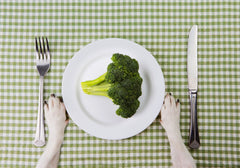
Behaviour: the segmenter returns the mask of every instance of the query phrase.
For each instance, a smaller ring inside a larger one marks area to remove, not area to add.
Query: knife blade
[[[194,25],[191,29],[189,33],[188,45],[187,58],[187,66],[188,82],[188,86],[190,98],[190,106],[191,116],[190,123],[189,142],[189,147],[193,149],[198,149],[200,145],[199,133],[198,129],[197,114],[197,101],[198,81],[198,73],[197,54],[197,40],[198,26],[196,25]]]

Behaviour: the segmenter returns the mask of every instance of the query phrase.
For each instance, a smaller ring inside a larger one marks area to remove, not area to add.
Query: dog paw
[[[171,94],[167,93],[165,97],[164,102],[161,109],[160,114],[160,122],[162,126],[163,126],[166,131],[171,130],[177,129],[179,128],[180,114],[180,104],[179,100],[176,101],[174,97]]]
[[[50,99],[49,97],[48,102],[45,102],[44,108],[45,112],[45,116],[49,130],[49,132],[53,132],[57,134],[60,133],[64,133],[64,130],[68,122],[66,115],[66,110],[64,104],[59,100],[61,99],[57,98],[54,94],[51,94]]]

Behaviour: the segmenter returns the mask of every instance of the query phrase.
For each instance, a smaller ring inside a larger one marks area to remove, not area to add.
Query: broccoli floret
[[[127,118],[131,117],[131,116],[136,113],[131,112],[134,111],[136,111],[138,108],[140,104],[141,103],[137,100],[133,101],[135,102],[131,102],[131,104],[129,104],[123,105],[118,108],[116,112],[116,114],[121,116],[125,118]]]
[[[139,66],[137,61],[126,55],[115,53],[112,57],[112,63],[109,64],[107,68],[107,72],[97,78],[93,80],[82,82],[81,83],[82,88],[85,93],[91,95],[96,95],[105,96],[111,99],[115,105],[120,105],[116,112],[116,114],[124,118],[128,118],[135,114],[140,104],[138,99],[142,94],[141,86],[142,84],[142,79],[138,71],[139,70]]]
[[[139,66],[137,61],[128,56],[119,54],[114,54],[111,59],[112,59],[113,63],[111,63],[108,65],[106,77],[105,77],[108,82],[111,83],[120,82],[124,80],[132,77],[140,73],[138,73]]]

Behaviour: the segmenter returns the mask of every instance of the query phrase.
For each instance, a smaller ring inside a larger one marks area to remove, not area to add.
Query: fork
[[[43,37],[35,37],[36,53],[36,66],[39,73],[40,78],[39,81],[39,98],[37,122],[37,125],[35,137],[33,144],[38,147],[45,145],[45,135],[44,126],[43,107],[43,91],[44,77],[48,71],[50,67],[50,52],[48,43],[48,39]]]

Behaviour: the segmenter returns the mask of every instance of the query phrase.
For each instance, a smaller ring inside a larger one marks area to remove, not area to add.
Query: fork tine
[[[37,55],[36,53],[36,59],[40,59],[40,55],[38,47],[37,37],[35,37],[35,42]]]
[[[43,48],[42,46],[43,50],[43,59],[47,59],[46,51],[45,46],[44,37],[42,37]]]
[[[39,52],[38,47],[37,37],[35,37],[36,50],[38,52]]]
[[[50,51],[47,37],[45,37],[46,39],[47,51],[47,59],[50,59]]]
[[[46,41],[48,52],[50,52],[48,41],[47,37],[46,36]]]
[[[40,59],[43,59],[44,58],[43,55],[42,49],[41,38],[39,36],[39,41],[40,53]]]

